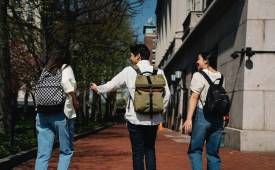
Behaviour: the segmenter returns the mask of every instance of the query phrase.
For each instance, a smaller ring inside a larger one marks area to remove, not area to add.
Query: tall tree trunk
[[[96,114],[97,110],[96,112],[97,108],[97,101],[98,95],[95,93],[93,93],[92,101],[91,116],[91,120],[94,122],[96,122]]]
[[[102,122],[102,98],[103,97],[99,96],[98,101],[98,106],[99,104],[98,109],[98,117],[97,115],[98,119],[98,122]]]
[[[104,117],[103,120],[105,122],[107,122],[109,118],[110,113],[111,111],[110,110],[111,106],[110,108],[111,102],[110,103],[111,99],[111,98],[109,94],[107,94],[105,106],[105,113],[103,117]]]
[[[83,99],[82,103],[82,107],[84,108],[82,108],[83,112],[83,117],[86,121],[88,119],[87,106],[87,91],[85,87],[83,90],[83,97],[82,101]]]
[[[86,104],[87,100],[87,93],[86,82],[87,84],[86,80],[87,80],[86,72],[85,70],[83,77],[84,77],[83,86],[82,85],[83,89],[82,104],[82,111],[83,117],[86,121],[88,119],[87,114],[87,108],[86,110],[87,102]]]
[[[11,73],[10,68],[11,68],[10,61],[8,35],[7,14],[7,8],[8,0],[1,0],[0,3],[0,133],[3,134],[9,134],[11,130],[11,126],[12,100],[11,77]]]
[[[54,37],[52,27],[54,20],[54,10],[55,5],[54,1],[41,1],[41,8],[42,10],[40,14],[41,16],[41,30],[42,28],[41,40],[43,51],[43,55],[41,59],[44,63],[45,65],[48,59],[48,52],[51,45],[53,45],[54,40],[53,40],[55,36]]]

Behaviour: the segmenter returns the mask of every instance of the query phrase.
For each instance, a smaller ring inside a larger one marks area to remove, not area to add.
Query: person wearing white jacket
[[[125,116],[130,136],[132,147],[133,169],[136,170],[144,170],[144,157],[146,162],[146,170],[155,170],[156,168],[155,146],[155,142],[156,138],[158,125],[162,122],[162,117],[161,113],[152,116],[139,113],[135,112],[133,102],[133,100],[128,100]],[[131,66],[127,66],[110,81],[105,84],[98,86],[96,84],[92,84],[91,89],[96,92],[100,94],[105,93],[116,90],[124,86],[126,86],[129,92],[130,98],[134,100],[135,86],[135,82],[137,73]],[[153,67],[150,63],[149,59],[150,53],[149,49],[143,44],[138,44],[130,47],[131,54],[130,61],[138,66],[141,72],[153,72]],[[160,68],[156,74],[163,74],[166,82],[165,88],[164,105],[164,110],[166,110],[170,96],[170,93],[164,73]]]

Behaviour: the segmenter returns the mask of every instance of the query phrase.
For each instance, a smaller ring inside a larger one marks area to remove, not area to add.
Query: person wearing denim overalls
[[[221,160],[219,154],[220,143],[221,141],[223,129],[223,116],[214,116],[210,113],[205,113],[203,109],[205,102],[209,85],[206,79],[198,72],[193,74],[190,88],[192,92],[189,103],[187,118],[183,125],[183,132],[186,134],[191,134],[191,139],[188,151],[189,158],[191,162],[192,168],[194,170],[203,170],[202,152],[203,153],[204,142],[206,144],[207,168],[209,170],[217,170],[221,169]],[[209,64],[209,53],[203,52],[198,54],[196,63],[199,71],[204,71],[213,82],[217,79],[221,78],[221,73],[212,68]],[[219,83],[218,81],[214,83]]]

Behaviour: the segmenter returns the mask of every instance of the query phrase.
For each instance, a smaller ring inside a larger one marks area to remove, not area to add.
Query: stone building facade
[[[232,101],[229,124],[225,131],[225,145],[242,151],[275,151],[275,63],[275,0],[165,0],[158,0],[156,9],[158,38],[156,50],[156,65],[164,70],[171,85],[172,97],[168,114],[166,116],[166,123],[168,127],[176,130],[180,130],[181,124],[186,115],[187,107],[187,100],[190,93],[188,89],[192,75],[196,71],[195,64],[195,58],[197,53],[201,51],[207,51],[211,52],[211,62],[225,77],[225,87]]]

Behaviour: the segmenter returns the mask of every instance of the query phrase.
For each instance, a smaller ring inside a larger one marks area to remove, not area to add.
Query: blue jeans
[[[147,126],[143,125],[135,125],[128,122],[127,124],[130,136],[130,137],[132,148],[133,169],[136,170],[144,170],[144,158],[145,156],[145,160],[146,168],[148,170],[156,170],[156,165],[155,146],[155,142],[157,133],[158,125]]]
[[[51,157],[54,140],[55,136],[58,137],[59,142],[60,146],[60,152],[58,166],[58,170],[68,170],[73,153],[73,121],[67,118],[63,112],[59,113],[53,114],[46,114],[38,113],[36,117],[36,122],[37,136],[38,146],[37,157],[35,165],[35,170],[48,170],[48,163]]]
[[[193,127],[191,137],[191,141],[189,147],[188,154],[191,161],[192,167],[193,170],[201,170],[203,169],[202,164],[202,155],[204,143],[206,142],[207,164],[207,170],[220,170],[221,161],[219,155],[219,151],[221,139],[223,128],[223,121],[222,117],[210,117],[206,115],[208,114],[204,114],[203,110],[199,108],[197,108],[195,118],[193,122]]]

